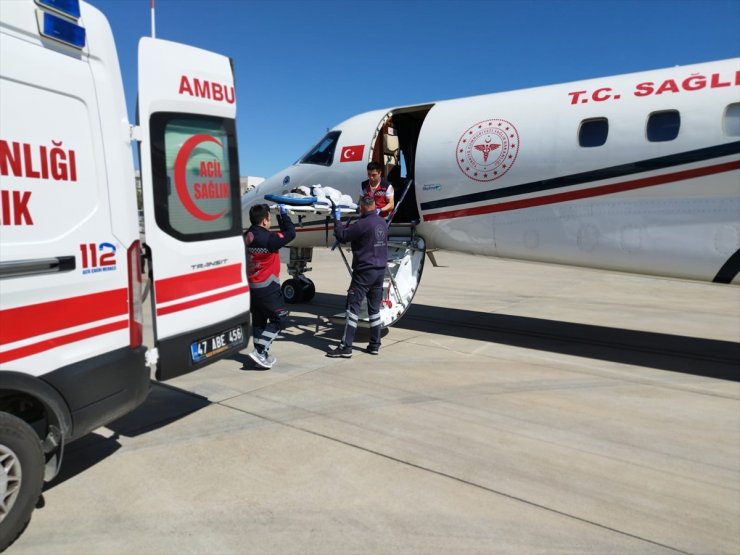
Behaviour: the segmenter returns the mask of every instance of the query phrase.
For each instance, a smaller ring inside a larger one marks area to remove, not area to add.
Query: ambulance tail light
[[[127,252],[128,281],[129,315],[130,347],[135,348],[139,346],[143,343],[143,313],[141,293],[142,284],[141,273],[141,261],[140,242],[137,240],[132,243]]]

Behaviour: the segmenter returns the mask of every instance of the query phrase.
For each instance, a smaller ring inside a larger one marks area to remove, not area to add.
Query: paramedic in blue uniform
[[[284,205],[278,205],[279,212],[277,219],[280,232],[270,232],[270,208],[265,203],[251,206],[249,214],[251,225],[244,236],[248,254],[248,263],[247,274],[250,290],[254,349],[249,355],[259,368],[270,369],[276,361],[275,357],[269,354],[270,347],[280,331],[285,325],[289,312],[286,308],[279,281],[280,263],[279,250],[295,238],[296,233],[292,221],[288,215]]]
[[[371,338],[366,352],[377,355],[380,347],[380,307],[383,291],[383,285],[387,260],[387,225],[382,216],[377,213],[373,196],[365,195],[360,200],[360,219],[348,226],[340,221],[341,214],[339,210],[334,211],[335,227],[334,234],[341,243],[350,242],[353,255],[352,264],[352,277],[347,296],[347,308],[345,329],[341,343],[326,354],[330,357],[351,358],[353,341],[357,327],[359,311],[363,300],[367,299]]]
[[[360,197],[368,195],[373,197],[376,207],[382,217],[387,218],[394,208],[394,188],[386,179],[381,177],[383,166],[377,162],[370,162],[367,166],[367,170],[368,180],[361,182],[361,192]]]

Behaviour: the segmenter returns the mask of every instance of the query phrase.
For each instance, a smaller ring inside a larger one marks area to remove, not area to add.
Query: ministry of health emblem
[[[501,177],[509,170],[516,160],[519,148],[519,137],[516,128],[508,121],[500,119],[488,119],[475,124],[465,131],[458,142],[456,149],[456,157],[458,165],[462,172],[471,179],[482,182],[492,181]]]

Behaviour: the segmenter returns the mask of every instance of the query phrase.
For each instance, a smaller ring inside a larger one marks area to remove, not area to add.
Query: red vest
[[[279,251],[270,252],[267,247],[267,242],[270,232],[258,226],[251,226],[245,236],[245,240],[249,256],[248,260],[247,275],[250,286],[257,289],[268,286],[272,283],[279,283],[280,265],[280,258]],[[278,236],[283,237],[283,233],[275,232]]]
[[[372,193],[377,208],[381,209],[386,206],[387,202],[386,194],[389,184],[390,183],[381,177],[380,183],[376,189]],[[363,182],[362,191],[363,196],[371,194],[371,186],[369,180]]]

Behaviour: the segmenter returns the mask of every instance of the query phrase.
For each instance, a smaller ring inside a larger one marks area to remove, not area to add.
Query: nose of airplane
[[[244,226],[248,227],[249,217],[249,211],[250,207],[256,204],[266,202],[265,195],[270,194],[282,194],[286,188],[283,184],[285,171],[276,174],[266,179],[253,188],[244,193],[241,198],[242,221]]]
[[[261,184],[257,186],[244,193],[241,198],[241,203],[242,209],[248,208],[254,204],[257,203],[258,199],[262,198],[263,193],[259,192],[263,185]]]

